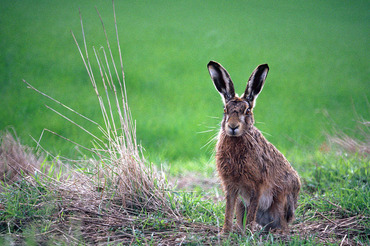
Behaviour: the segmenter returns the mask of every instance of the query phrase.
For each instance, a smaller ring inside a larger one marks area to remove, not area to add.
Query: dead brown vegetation
[[[0,132],[0,181],[10,184],[22,178],[22,175],[27,175],[32,173],[39,168],[42,161],[42,157],[34,154],[31,148],[21,145],[19,140],[15,137],[8,131]]]
[[[363,118],[356,113],[355,114],[355,119],[356,124],[353,128],[349,129],[345,132],[343,130],[339,130],[338,127],[335,127],[336,124],[332,120],[327,112],[325,112],[325,115],[330,122],[332,122],[333,128],[326,134],[329,145],[330,145],[350,154],[356,154],[368,156],[370,155],[370,121]]]
[[[356,132],[362,136],[363,140],[357,139],[352,137],[345,133],[341,131],[336,131],[336,133],[332,136],[328,136],[328,139],[330,143],[338,146],[345,151],[349,153],[354,154],[356,153],[362,155],[370,155],[370,129],[369,131],[370,122],[362,121],[358,123]]]

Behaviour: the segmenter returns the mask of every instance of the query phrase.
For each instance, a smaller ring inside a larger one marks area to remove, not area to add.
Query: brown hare
[[[224,115],[221,126],[216,147],[216,160],[217,170],[220,177],[226,198],[225,222],[222,231],[224,233],[231,232],[235,210],[238,229],[243,233],[246,223],[251,230],[255,230],[256,222],[267,231],[277,228],[288,230],[288,223],[292,221],[297,204],[298,195],[300,190],[300,181],[299,176],[286,159],[262,134],[254,125],[253,109],[256,104],[256,99],[264,85],[269,68],[267,64],[259,65],[253,72],[248,81],[244,94],[240,98],[235,93],[233,83],[227,71],[218,62],[210,61],[208,65],[208,70],[216,88],[223,98],[224,104]]]

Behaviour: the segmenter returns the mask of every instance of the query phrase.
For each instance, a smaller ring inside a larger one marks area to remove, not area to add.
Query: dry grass
[[[83,201],[79,199],[79,203],[66,206],[63,211],[65,215],[63,222],[56,224],[58,230],[71,241],[78,242],[73,238],[73,234],[77,231],[81,232],[83,240],[93,244],[105,245],[110,243],[127,245],[140,242],[147,245],[150,241],[154,245],[162,244],[163,245],[173,245],[177,243],[183,242],[195,235],[202,235],[201,237],[208,235],[214,237],[217,233],[217,228],[213,226],[188,222],[185,218],[168,217],[157,219],[155,214],[145,213],[137,213],[139,211],[123,209],[122,206],[112,204],[107,205],[110,201],[102,201],[96,202],[95,206],[90,204],[87,209],[87,200]]]
[[[363,141],[351,137],[344,133],[338,133],[334,136],[329,136],[328,138],[330,143],[335,144],[339,146],[344,150],[349,153],[355,154],[356,153],[363,155],[370,155],[370,135],[368,131],[364,136],[367,138]],[[369,122],[362,122],[359,124],[363,124],[368,130],[369,128]]]
[[[25,146],[21,145],[19,139],[13,137],[13,135],[8,131],[0,132],[0,181],[10,184],[19,180],[24,174],[28,175],[33,173],[40,168],[43,158],[40,156],[35,155],[31,149]]]
[[[358,154],[366,156],[370,156],[370,122],[356,114],[356,118],[355,119],[357,124],[355,125],[354,129],[350,129],[351,135],[347,134],[342,130],[338,130],[338,127],[334,127],[333,129],[331,134],[327,134],[327,138],[330,145],[333,145],[338,147],[342,150],[348,153],[353,154]],[[327,112],[326,117],[332,122]],[[356,134],[356,137],[352,136]],[[333,123],[334,126],[336,125]]]
[[[25,178],[30,185],[47,187],[57,200],[58,212],[55,216],[49,233],[53,232],[59,234],[68,242],[76,243],[82,239],[92,243],[113,241],[122,242],[136,238],[135,228],[146,220],[150,213],[154,213],[171,218],[171,225],[175,225],[179,219],[179,214],[176,199],[169,197],[170,188],[162,172],[158,172],[154,167],[145,160],[136,141],[136,135],[135,124],[131,117],[127,101],[121,52],[119,42],[113,2],[114,19],[121,69],[117,68],[103,22],[98,11],[106,38],[106,44],[107,48],[101,47],[97,50],[93,47],[94,59],[99,67],[99,79],[95,78],[86,42],[82,19],[81,22],[83,45],[82,49],[72,31],[72,34],[99,102],[104,124],[103,126],[88,118],[57,100],[40,91],[24,80],[28,87],[79,117],[92,123],[101,131],[103,137],[98,137],[72,119],[49,106],[45,106],[76,126],[92,137],[92,147],[86,147],[45,128],[41,136],[46,132],[54,134],[63,138],[90,152],[92,158],[88,160],[73,160],[74,164],[84,168],[72,170],[63,178],[55,178],[39,169],[41,161],[32,154],[9,134],[4,135],[0,151],[0,169],[5,182],[10,183],[16,181],[20,177]],[[45,151],[58,166],[67,167],[70,160],[60,161],[61,158],[56,157]],[[35,171],[39,174],[37,180],[28,175]],[[116,235],[116,228],[128,228],[129,233],[122,230]],[[81,238],[77,239],[74,235],[76,231],[81,233]]]
[[[46,129],[44,131],[57,135],[73,143],[77,146],[90,152],[93,159],[86,161],[78,160],[79,166],[84,166],[84,171],[95,188],[107,196],[119,197],[124,208],[138,208],[150,211],[159,211],[176,216],[177,212],[166,202],[168,198],[167,191],[169,187],[162,173],[155,171],[153,166],[145,160],[136,141],[136,134],[135,123],[132,119],[128,105],[127,98],[121,51],[119,43],[117,26],[113,2],[114,19],[120,62],[120,70],[116,65],[103,21],[98,11],[97,12],[101,21],[106,40],[106,47],[101,46],[98,50],[93,47],[93,59],[99,67],[99,76],[95,78],[92,66],[91,55],[89,54],[81,15],[80,13],[83,47],[79,44],[73,32],[71,32],[99,102],[104,125],[101,125],[79,113],[57,100],[40,91],[24,80],[27,86],[83,119],[92,123],[101,131],[102,137],[98,137],[82,126],[58,111],[46,105],[46,107],[81,129],[92,137],[92,147],[85,147],[50,130]]]
[[[366,229],[362,222],[366,220],[368,221],[370,218],[363,215],[359,215],[343,218],[337,214],[336,215],[337,211],[334,211],[324,214],[317,211],[313,217],[311,217],[316,219],[312,221],[308,219],[301,223],[295,224],[291,229],[292,234],[300,235],[302,237],[315,235],[316,240],[322,244],[333,243],[331,244],[350,245],[356,245],[358,242],[352,239],[355,237],[359,237],[359,236],[363,238],[367,237],[366,233]],[[337,217],[337,219],[329,219],[334,217]],[[283,234],[280,238],[284,239]]]
[[[6,139],[6,144],[0,145],[0,152],[3,153],[7,150],[18,150],[13,153],[12,159],[21,160],[14,163],[0,162],[2,169],[4,164],[19,172],[11,179],[6,179],[6,183],[10,185],[15,182],[26,181],[29,186],[35,187],[44,186],[54,195],[54,201],[48,201],[41,198],[34,208],[39,209],[51,202],[56,203],[57,208],[53,215],[49,218],[52,222],[47,232],[34,235],[37,243],[45,243],[51,239],[62,240],[68,243],[77,244],[81,242],[103,245],[111,243],[116,244],[120,243],[125,244],[139,243],[138,239],[144,244],[151,242],[155,244],[171,245],[187,241],[187,238],[194,234],[208,235],[213,236],[217,234],[217,227],[196,223],[191,223],[176,210],[176,206],[172,207],[169,198],[165,195],[168,190],[160,190],[157,183],[162,181],[155,170],[145,169],[132,159],[128,164],[122,161],[118,163],[113,161],[111,165],[117,165],[116,168],[126,168],[121,172],[113,174],[117,177],[109,181],[115,181],[119,184],[117,189],[99,186],[97,182],[91,177],[78,171],[70,170],[68,179],[60,180],[52,178],[40,170],[40,161],[35,158],[30,149],[24,146],[10,134],[6,133],[1,139]],[[111,177],[105,175],[111,174],[96,172],[99,182],[107,182]],[[24,235],[14,233],[15,242],[20,243],[24,242]],[[27,160],[22,157],[29,158],[36,163],[31,172],[30,166],[24,164]],[[22,221],[21,224],[32,223],[32,218],[28,221]],[[35,178],[32,174],[37,173],[42,177]]]

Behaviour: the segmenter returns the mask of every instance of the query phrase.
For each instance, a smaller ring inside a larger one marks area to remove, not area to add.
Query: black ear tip
[[[263,69],[268,69],[269,71],[269,67],[267,63],[266,64],[262,64],[258,66]]]
[[[216,62],[211,60],[207,65],[207,67],[213,66],[217,66],[220,64]]]

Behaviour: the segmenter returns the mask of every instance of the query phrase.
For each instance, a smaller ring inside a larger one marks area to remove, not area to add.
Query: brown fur
[[[216,160],[217,170],[221,179],[226,198],[225,223],[223,227],[223,232],[227,232],[231,231],[235,210],[238,228],[242,231],[246,223],[252,229],[256,222],[265,228],[266,231],[271,229],[280,228],[284,230],[288,228],[288,223],[292,221],[297,204],[298,195],[300,188],[300,182],[298,174],[291,166],[285,157],[270,143],[265,138],[257,128],[253,125],[254,121],[252,110],[255,101],[250,102],[244,98],[246,96],[238,97],[231,91],[227,91],[229,97],[225,102],[225,113],[223,118],[216,148]],[[214,71],[210,71],[212,79],[218,83],[219,77],[214,78]],[[208,66],[215,66],[219,65],[219,69],[224,69],[216,62]],[[263,87],[255,93],[255,98]],[[219,90],[223,96],[224,90]],[[225,69],[222,73],[227,73]],[[253,85],[254,82],[248,82]],[[234,128],[237,130],[229,130]]]

